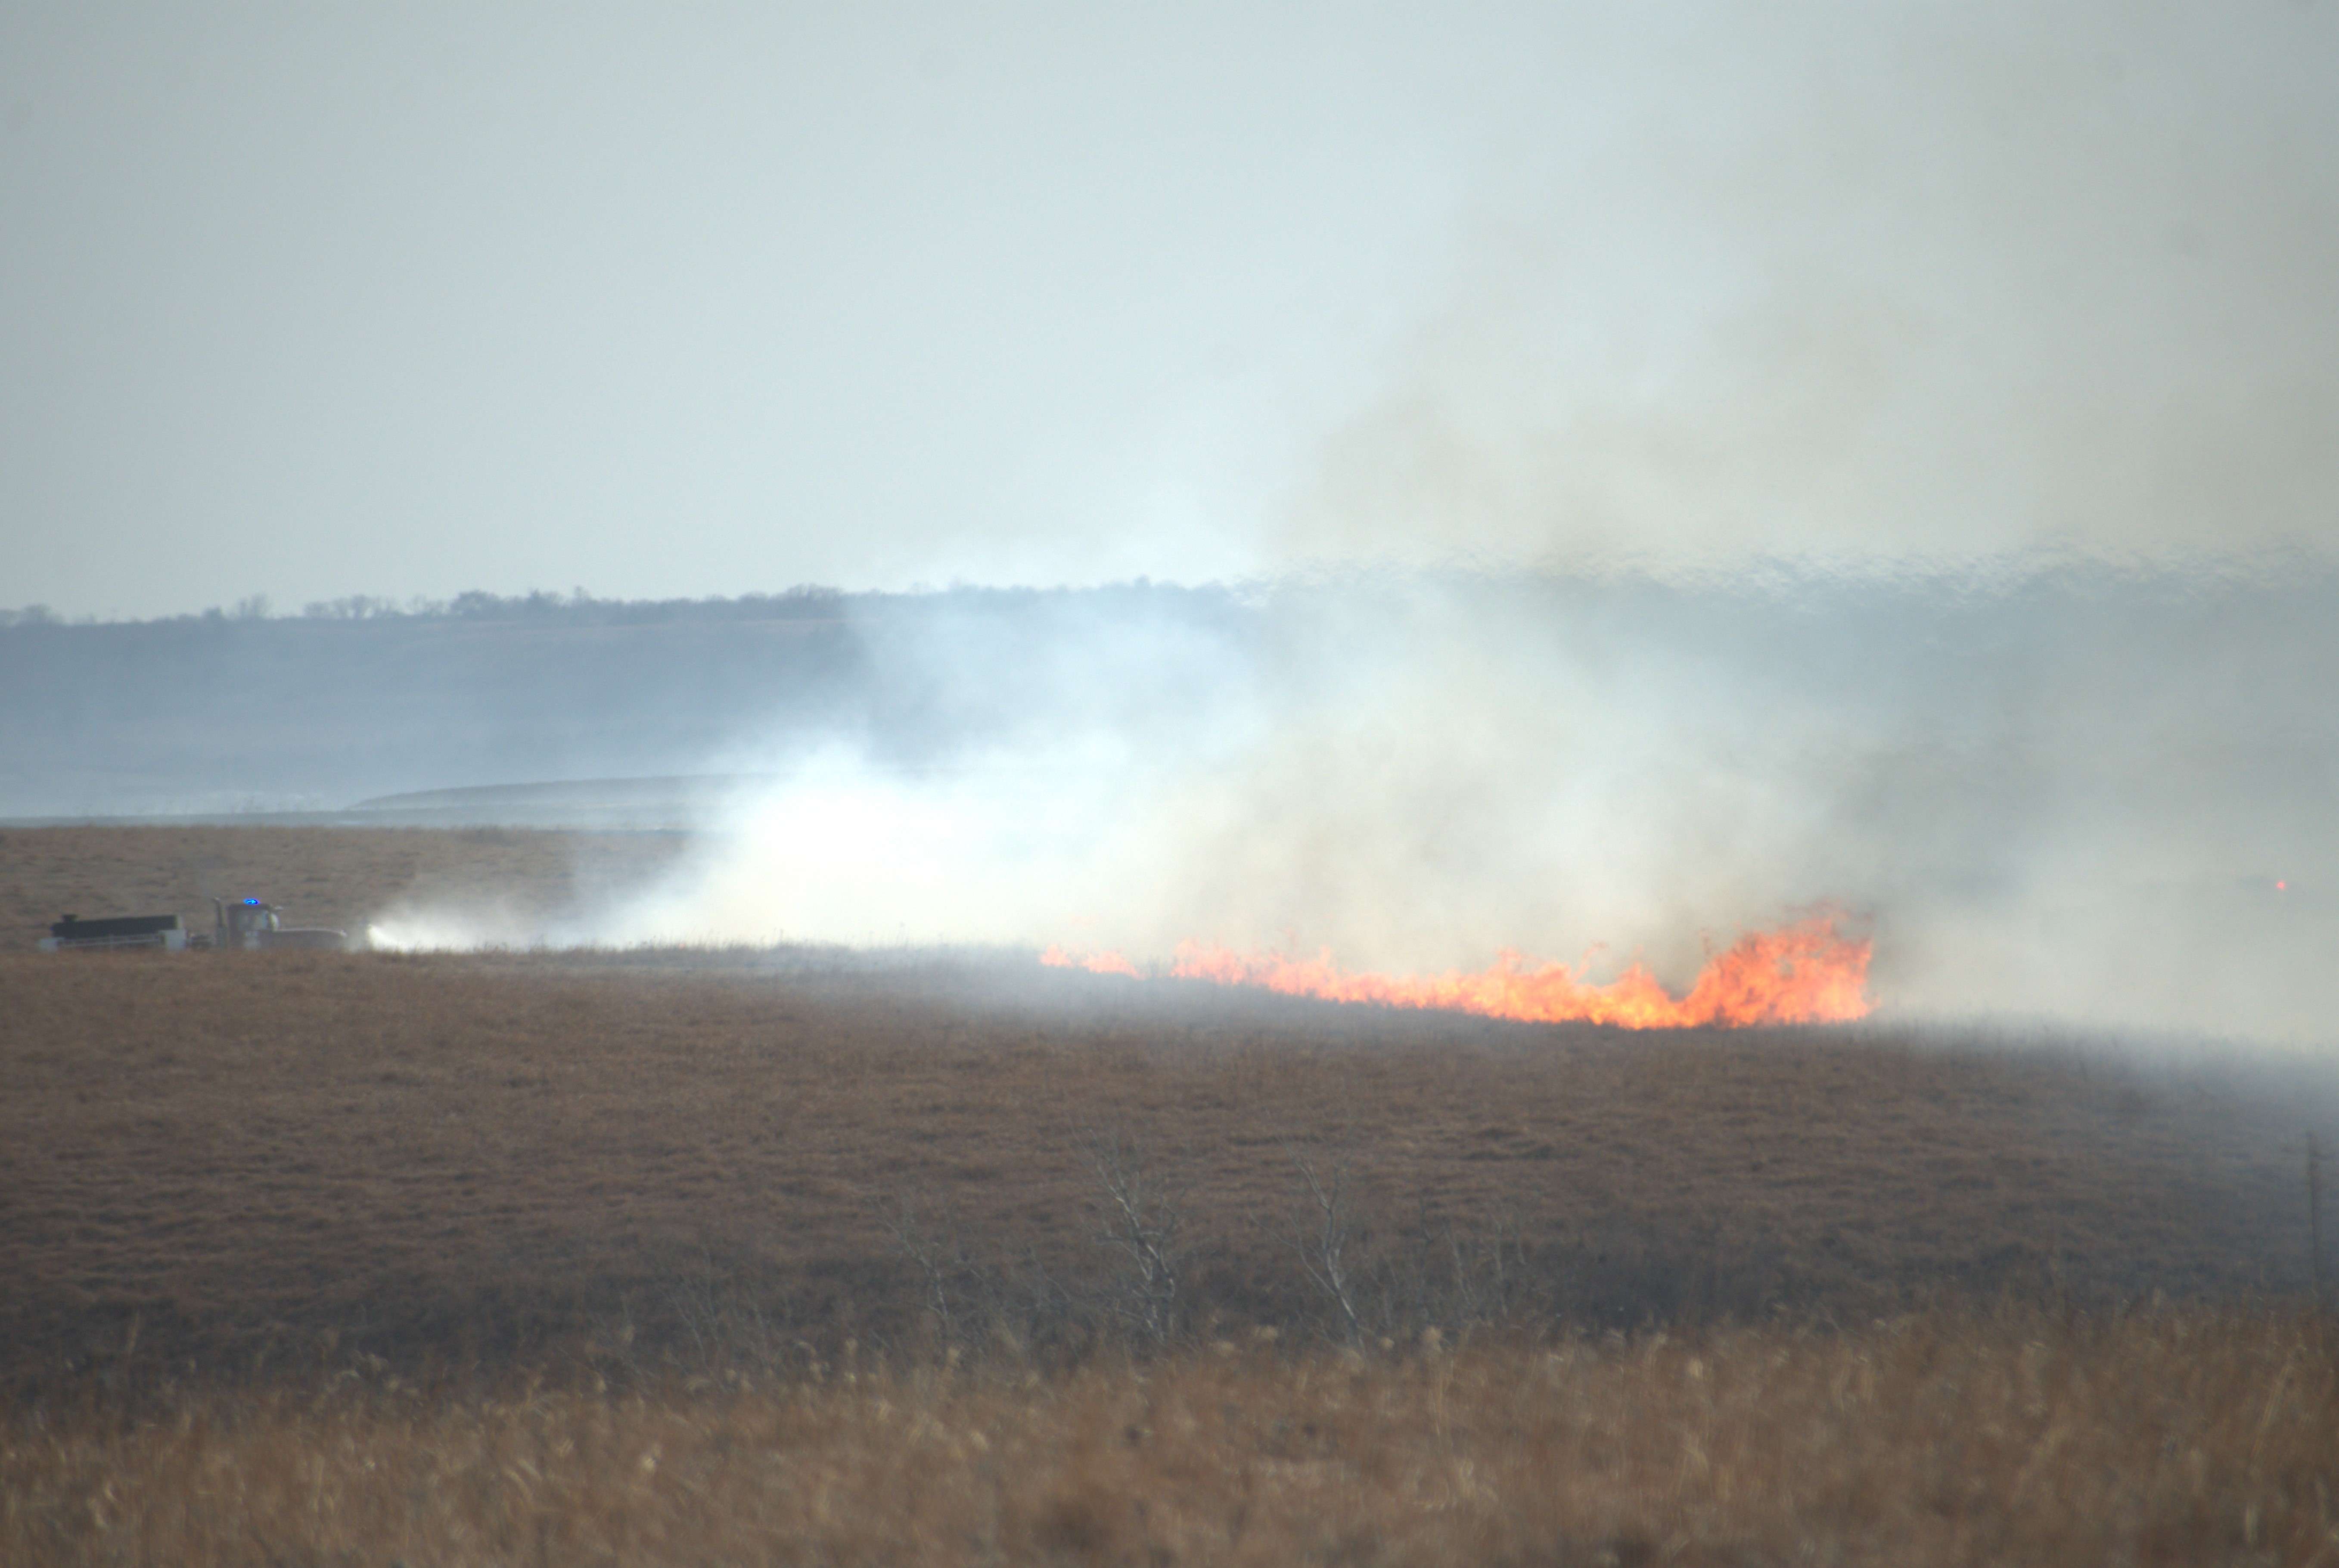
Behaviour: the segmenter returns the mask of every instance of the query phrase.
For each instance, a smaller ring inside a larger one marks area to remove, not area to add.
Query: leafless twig
[[[1120,1267],[1107,1297],[1107,1307],[1123,1324],[1157,1346],[1168,1346],[1179,1333],[1185,1262],[1183,1193],[1126,1138],[1096,1138],[1090,1145],[1090,1161],[1100,1189],[1093,1206],[1099,1223],[1098,1241],[1118,1256]]]
[[[1363,1326],[1358,1307],[1359,1288],[1352,1253],[1361,1239],[1359,1221],[1346,1160],[1336,1159],[1323,1167],[1296,1149],[1287,1149],[1300,1186],[1298,1211],[1288,1218],[1288,1237],[1310,1281],[1328,1298],[1340,1316],[1345,1336],[1352,1345],[1363,1339]]]

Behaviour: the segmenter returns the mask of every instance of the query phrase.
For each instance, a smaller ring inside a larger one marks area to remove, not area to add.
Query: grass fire
[[[2339,5],[123,5],[0,6],[0,1568],[2093,1568],[2339,1566]]]
[[[1829,913],[1739,938],[1677,997],[1637,968],[1607,983],[1510,958],[1482,972],[1406,978],[1189,944],[1146,986],[1111,955],[740,945],[460,951],[35,953],[50,907],[191,907],[217,879],[297,890],[303,909],[356,927],[400,900],[499,907],[523,927],[666,883],[695,853],[686,843],[617,833],[153,827],[11,830],[1,838],[0,1050],[0,1557],[9,1562],[781,1561],[1459,1564],[1535,1557],[1733,1563],[1855,1540],[1897,1562],[2308,1558],[2330,1535],[2332,1356],[2320,1316],[2296,1124],[2330,1105],[2323,1080],[2142,1068],[2088,1045],[1881,1022],[1864,1005],[1870,942]]]
[[[1485,971],[1427,976],[1397,976],[1345,971],[1326,952],[1311,960],[1271,952],[1247,952],[1194,941],[1180,944],[1166,970],[1167,975],[1329,1001],[1451,1011],[1534,1022],[1582,1021],[1638,1030],[1843,1021],[1863,1018],[1870,1011],[1864,991],[1872,942],[1839,933],[1834,917],[1821,915],[1777,930],[1748,933],[1708,962],[1684,996],[1673,997],[1643,965],[1633,963],[1614,981],[1592,984],[1562,962],[1533,962],[1507,951]],[[1075,953],[1052,944],[1041,954],[1043,965],[1133,977],[1143,971],[1119,952]]]

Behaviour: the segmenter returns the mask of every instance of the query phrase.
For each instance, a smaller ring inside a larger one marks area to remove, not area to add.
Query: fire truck
[[[50,935],[37,944],[42,952],[100,951],[146,948],[179,951],[190,948],[223,950],[344,950],[348,945],[347,934],[339,929],[284,927],[280,908],[253,896],[232,901],[213,898],[214,920],[212,932],[190,932],[177,913],[84,919],[70,912],[49,927]]]

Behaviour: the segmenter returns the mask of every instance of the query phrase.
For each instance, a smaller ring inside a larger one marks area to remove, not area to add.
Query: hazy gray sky
[[[141,616],[230,601],[555,587],[629,597],[940,582],[1224,577],[1337,559],[1728,564],[1759,553],[1956,558],[2040,546],[2179,556],[2280,543],[2328,547],[2339,505],[2339,5],[2296,4],[1822,6],[0,6],[0,604]]]

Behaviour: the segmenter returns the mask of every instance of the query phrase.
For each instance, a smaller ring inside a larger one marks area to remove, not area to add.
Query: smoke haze
[[[1876,935],[1875,995],[1910,1013],[2038,1015],[2319,1041],[2333,1011],[2339,667],[2339,6],[2068,4],[2048,5],[944,8],[14,8],[0,23],[0,604],[146,617],[243,601],[247,616],[0,629],[0,804],[19,815],[293,805],[337,811],[389,793],[689,774],[707,847],[670,886],[544,931],[480,910],[385,910],[384,940],[1065,942],[1156,958],[1184,938],[1289,947],[1391,970],[1482,965],[1499,949],[1687,981],[1710,944],[1826,906]],[[848,591],[714,606],[653,604],[812,581]]]
[[[2321,1043],[2339,993],[2321,958],[2339,933],[2339,866],[2329,820],[2339,736],[2325,695],[2339,672],[2328,573],[2206,579],[2074,570],[2008,578],[1747,580],[1700,587],[1632,578],[1413,578],[1278,589],[1244,605],[1209,599],[1120,600],[1107,618],[1074,597],[1050,616],[941,613],[871,628],[888,707],[914,706],[923,724],[789,733],[721,758],[766,778],[714,814],[705,851],[656,892],[552,932],[388,922],[384,940],[1046,944],[1163,960],[1181,939],[1332,952],[1347,966],[1412,971],[1482,966],[1506,947],[1609,972],[1639,957],[1678,990],[1737,935],[1825,907],[1876,937],[1875,997],[1899,1015],[2044,1020]]]
[[[1339,424],[1291,517],[1288,550],[1390,560],[1621,562],[1657,570],[1740,568],[1766,556],[1869,570],[2059,555],[2188,563],[2277,547],[2330,549],[2339,474],[2339,100],[2324,87],[2339,59],[2339,17],[2302,6],[2062,6],[2008,11],[1967,6],[1821,7],[1767,13],[1761,26],[1659,25],[1606,40],[1600,74],[1621,90],[1594,150],[1554,165],[1543,184],[1482,202],[1441,301],[1409,330],[1388,383]]]
[[[1273,578],[1310,565],[1735,570],[1762,557],[1894,571],[2040,550],[2182,563],[2243,547],[2329,548],[2339,399],[2339,9],[2264,0],[2216,6],[2054,5],[1189,7],[1160,12],[1042,5],[596,11],[530,4],[356,9],[17,7],[0,17],[0,603],[141,616],[218,605],[585,587],[627,597],[696,597],[811,581],[846,587]]]

